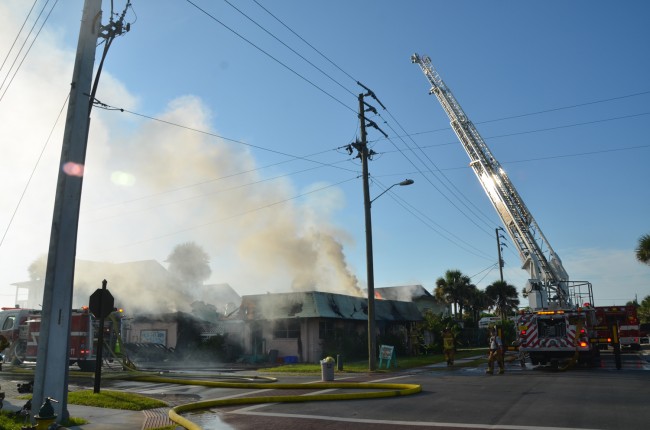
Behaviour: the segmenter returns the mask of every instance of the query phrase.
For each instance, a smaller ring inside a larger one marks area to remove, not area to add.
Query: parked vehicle
[[[629,347],[635,350],[640,350],[642,335],[635,305],[627,305],[625,306],[604,306],[595,308],[597,321],[596,330],[596,342],[601,349],[606,349],[612,342],[612,328],[616,326],[620,345],[624,347]]]
[[[40,310],[12,308],[0,311],[1,334],[9,340],[9,347],[5,350],[8,360],[20,362],[35,362],[37,358],[38,344],[40,336],[41,314]],[[100,329],[98,320],[89,312],[88,308],[84,308],[72,311],[71,318],[69,346],[69,359],[70,365],[77,364],[82,371],[94,371],[96,364],[97,338]],[[119,338],[121,330],[122,310],[117,310],[104,320],[104,343],[112,349],[121,342]]]

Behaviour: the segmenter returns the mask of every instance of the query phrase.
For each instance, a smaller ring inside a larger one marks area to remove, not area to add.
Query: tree
[[[209,256],[201,247],[193,242],[189,242],[183,244],[177,245],[165,261],[169,263],[169,269],[170,273],[177,277],[185,286],[198,286],[204,281],[208,279],[211,274],[211,270],[209,264]]]
[[[468,310],[474,323],[474,324],[478,324],[480,317],[482,311],[488,309],[490,306],[490,301],[485,291],[484,290],[480,290],[474,285],[467,303]]]
[[[638,245],[635,251],[637,260],[642,263],[650,265],[650,234],[645,234],[639,238]]]
[[[494,282],[486,288],[485,292],[488,297],[493,303],[491,307],[495,309],[495,313],[504,319],[509,315],[515,312],[519,305],[518,293],[516,288],[505,281],[499,281]]]
[[[637,313],[640,323],[650,323],[650,295],[647,295],[641,302],[637,309]]]
[[[458,270],[446,270],[444,278],[441,277],[436,280],[436,286],[434,292],[435,297],[439,300],[453,306],[456,319],[462,318],[463,310],[472,292],[472,286],[470,278],[462,273]]]

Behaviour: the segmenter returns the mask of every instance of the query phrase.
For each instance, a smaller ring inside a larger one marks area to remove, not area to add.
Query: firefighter
[[[499,366],[499,374],[503,374],[504,372],[503,344],[501,339],[498,335],[495,329],[492,326],[489,330],[489,345],[488,368],[486,373],[492,375],[494,370],[494,361],[496,360]]]
[[[450,327],[446,327],[443,331],[442,337],[443,339],[443,351],[447,362],[447,366],[451,366],[454,364],[455,344],[455,339]]]

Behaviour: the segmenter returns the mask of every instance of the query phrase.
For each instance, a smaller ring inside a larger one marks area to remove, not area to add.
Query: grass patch
[[[407,369],[427,366],[445,361],[444,354],[432,354],[432,355],[398,358],[397,362],[398,366],[394,367],[392,361],[390,369],[386,369],[384,361],[382,368],[376,371],[385,372],[399,371]],[[259,368],[258,372],[281,373],[321,373],[321,366],[317,363],[302,363],[300,364],[290,364],[264,368]],[[481,356],[482,357],[462,365],[466,366],[474,366],[485,361],[483,356],[487,356],[487,350],[483,348],[476,349],[460,350],[455,354],[455,359]],[[356,361],[354,362],[344,362],[344,372],[353,373],[361,373],[368,372],[368,361]],[[377,360],[377,366],[379,366],[379,360]]]
[[[7,430],[21,430],[22,427],[28,425],[25,420],[26,417],[17,415],[15,412],[11,412],[2,410],[0,412],[0,429]],[[70,417],[68,421],[61,423],[65,427],[78,426],[83,425],[88,423],[88,421],[82,418]]]
[[[133,410],[137,411],[162,407],[168,406],[165,402],[138,394],[125,392],[102,390],[97,394],[90,390],[82,390],[68,393],[68,403],[72,404],[124,410]]]
[[[68,393],[68,404],[72,404],[105,408],[137,411],[169,406],[165,402],[134,393],[103,390],[96,394],[91,390],[82,390]],[[0,410],[0,429],[5,430],[20,430],[25,423],[25,417],[9,411]],[[61,424],[65,427],[76,426],[80,426],[89,422],[83,418],[71,417],[65,422]],[[159,428],[159,430],[173,430],[176,426]],[[30,399],[31,395],[19,396],[23,399]]]

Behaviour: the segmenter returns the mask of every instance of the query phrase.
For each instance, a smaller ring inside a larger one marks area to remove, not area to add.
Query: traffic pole
[[[42,305],[42,314],[32,403],[35,409],[40,407],[46,397],[50,397],[60,401],[55,406],[59,422],[68,420],[67,401],[69,365],[69,339],[80,200],[89,126],[89,106],[96,47],[101,25],[101,0],[85,0],[70,91],[66,122],[63,139],[53,214]]]

